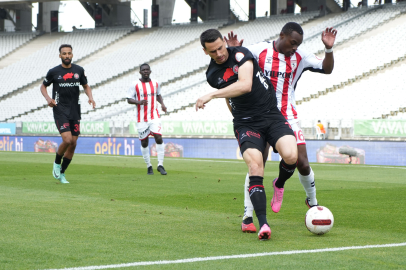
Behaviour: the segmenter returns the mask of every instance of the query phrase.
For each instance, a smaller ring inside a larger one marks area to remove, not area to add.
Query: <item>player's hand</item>
[[[51,107],[56,107],[57,105],[55,100],[53,99],[49,99],[48,101],[47,99],[48,106]]]
[[[326,48],[327,49],[331,49],[333,46],[335,42],[336,34],[337,36],[337,30],[331,27],[330,28],[326,28],[326,30],[322,32],[322,38],[321,36],[322,41]]]
[[[92,104],[93,109],[95,109],[96,105],[95,101],[93,99],[89,99],[88,102],[91,106]]]
[[[147,105],[148,103],[148,101],[146,100],[142,100],[138,101],[138,104],[141,105]]]
[[[212,98],[211,94],[207,94],[207,95],[201,97],[197,100],[196,104],[195,108],[196,106],[196,111],[198,111],[198,109],[204,109],[206,103],[208,103]]]
[[[226,42],[228,47],[237,47],[242,46],[244,40],[238,41],[237,36],[236,34],[235,36],[232,30],[229,34],[228,32],[228,40],[224,35],[224,38]]]
[[[163,112],[167,113],[167,107],[163,104],[161,105],[162,111],[165,111]]]

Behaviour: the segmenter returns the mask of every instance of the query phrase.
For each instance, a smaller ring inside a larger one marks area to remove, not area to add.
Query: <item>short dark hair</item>
[[[302,28],[298,23],[294,22],[287,22],[283,28],[282,27],[282,32],[287,35],[289,35],[294,31],[300,34],[301,35],[305,34],[304,33]]]
[[[206,42],[209,43],[215,42],[219,37],[222,41],[223,39],[222,34],[216,29],[209,29],[205,31],[200,35],[200,41],[203,48],[206,48],[205,45]]]
[[[59,47],[59,51],[61,54],[61,49],[67,47],[72,49],[70,50],[73,50],[72,46],[69,44],[63,44]]]
[[[142,67],[146,65],[147,66],[150,68],[149,64],[148,63],[144,63],[139,66],[140,71]]]

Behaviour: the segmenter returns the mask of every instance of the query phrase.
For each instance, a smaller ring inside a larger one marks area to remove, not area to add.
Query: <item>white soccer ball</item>
[[[308,230],[313,233],[319,235],[325,234],[326,233],[330,231],[333,226],[334,222],[334,217],[332,213],[327,207],[321,206],[314,206],[307,211],[305,219],[305,224]]]

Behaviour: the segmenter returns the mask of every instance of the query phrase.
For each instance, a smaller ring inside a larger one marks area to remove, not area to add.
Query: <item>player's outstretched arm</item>
[[[337,30],[331,27],[332,28],[326,28],[326,30],[322,32],[322,36],[321,38],[326,50],[325,53],[325,57],[323,61],[323,70],[324,70],[326,74],[331,74],[333,70],[334,66],[334,60],[333,53],[332,49],[334,45],[336,36],[337,34]]]
[[[139,101],[131,98],[127,98],[127,100],[128,104],[139,105],[147,105],[148,103],[148,101],[146,100],[141,100]]]
[[[161,104],[162,110],[163,111],[166,113],[167,113],[167,109],[163,101],[163,99],[162,95],[157,95],[157,101]]]
[[[196,111],[199,109],[204,109],[206,103],[207,103],[214,98],[231,98],[239,96],[251,92],[253,76],[253,64],[252,60],[249,60],[239,67],[238,74],[238,81],[224,88],[217,91],[212,92],[201,97],[197,100],[196,105]]]
[[[89,85],[87,84],[85,85],[83,85],[84,90],[89,99],[88,102],[91,106],[92,104],[93,109],[95,109],[96,105],[95,101],[93,100],[92,91]]]
[[[244,39],[241,39],[241,41],[238,41],[236,33],[235,36],[232,30],[229,34],[228,32],[228,40],[224,35],[224,38],[226,42],[228,47],[237,47],[242,46]]]
[[[53,107],[57,106],[56,101],[50,97],[49,96],[47,92],[46,86],[43,84],[41,84],[40,89],[41,92],[43,96],[44,96],[49,107]]]

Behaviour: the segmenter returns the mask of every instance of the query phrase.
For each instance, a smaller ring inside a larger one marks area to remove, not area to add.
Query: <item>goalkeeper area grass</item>
[[[66,177],[70,184],[61,184],[52,177],[52,165],[56,155],[44,153],[0,152],[0,269],[207,269],[344,269],[406,269],[406,167],[326,164],[311,164],[315,174],[318,204],[328,207],[335,216],[334,226],[329,233],[320,236],[314,235],[307,230],[304,223],[307,208],[305,204],[305,193],[296,173],[286,183],[283,204],[280,213],[273,213],[269,204],[273,195],[272,181],[278,174],[278,162],[268,162],[265,169],[264,183],[268,202],[268,219],[272,232],[270,241],[259,241],[256,234],[245,234],[241,232],[244,180],[248,169],[242,160],[222,160],[165,158],[164,166],[169,175],[163,176],[156,171],[157,159],[152,160],[155,175],[147,175],[147,169],[142,157],[86,155],[75,155],[66,173]],[[254,216],[255,225],[258,229],[258,222]]]

